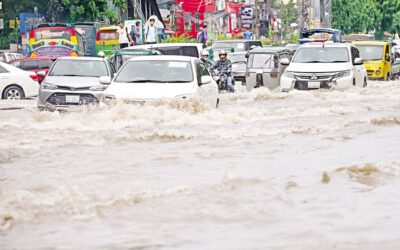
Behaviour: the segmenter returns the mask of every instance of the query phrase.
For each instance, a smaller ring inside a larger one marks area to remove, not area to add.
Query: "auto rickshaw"
[[[104,51],[105,56],[110,56],[120,49],[118,33],[117,32],[118,27],[114,26],[111,26],[107,27],[102,27],[98,29],[96,37],[96,53],[97,55],[100,51]]]

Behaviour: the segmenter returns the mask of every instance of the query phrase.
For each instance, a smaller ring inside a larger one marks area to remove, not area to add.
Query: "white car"
[[[144,102],[161,99],[171,99],[175,98],[184,99],[196,99],[207,106],[213,107],[217,107],[219,103],[218,87],[204,64],[198,59],[193,57],[179,56],[150,56],[145,57],[138,57],[129,59],[122,67],[112,81],[110,85],[105,91],[103,95],[103,102],[108,103],[114,100],[118,100],[140,102]],[[101,77],[99,81],[103,84],[110,83],[110,79],[106,77]]]
[[[22,99],[37,96],[39,89],[39,85],[37,75],[33,72],[25,71],[8,64],[0,62],[0,93],[2,99]]]
[[[302,90],[308,90],[324,88],[324,89],[337,88],[347,88],[353,86],[367,87],[367,73],[358,49],[354,45],[347,43],[309,43],[301,46],[295,54],[291,62],[286,58],[281,60],[282,65],[287,66],[281,78],[280,85],[282,91],[286,92],[293,89]]]

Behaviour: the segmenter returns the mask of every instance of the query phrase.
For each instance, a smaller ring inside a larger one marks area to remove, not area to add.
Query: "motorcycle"
[[[228,91],[228,86],[227,82],[228,78],[227,74],[223,72],[219,72],[217,73],[215,72],[214,71],[212,75],[218,86],[220,92],[221,91],[223,90]]]

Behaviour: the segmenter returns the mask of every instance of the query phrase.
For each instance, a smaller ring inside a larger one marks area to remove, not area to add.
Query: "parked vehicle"
[[[53,62],[57,59],[53,57],[42,57],[32,58],[26,57],[28,58],[25,58],[14,60],[8,63],[20,69],[27,71],[31,71],[35,73],[35,74],[39,72],[40,71],[45,71],[47,75],[47,73]],[[44,77],[38,76],[37,75],[37,79],[40,84],[43,81]]]
[[[103,51],[106,56],[110,56],[120,49],[118,33],[117,32],[118,27],[116,26],[110,26],[108,27],[102,27],[98,29],[96,37],[96,54],[97,54],[101,51]]]
[[[139,56],[141,56],[162,55],[160,54],[162,53],[157,50],[151,49],[142,49],[134,47],[130,47],[122,49],[121,49],[115,52],[109,59],[117,71],[121,68],[124,63],[131,58]]]
[[[30,57],[35,58],[35,57],[44,56],[60,57],[63,56],[84,56],[84,41],[82,35],[73,28],[73,25],[69,24],[39,24],[37,28],[31,30],[29,37],[29,49]]]
[[[392,73],[392,63],[391,51],[389,42],[375,41],[356,41],[352,43],[357,47],[360,52],[361,56],[364,60],[364,64],[367,70],[368,78],[373,79],[377,79],[390,80]],[[396,68],[399,68],[398,62],[396,62]],[[398,72],[393,73],[397,74]]]
[[[307,43],[298,49],[291,62],[286,57],[279,62],[283,65],[288,65],[281,78],[280,85],[282,91],[289,91],[293,89],[302,90],[310,90],[324,88],[324,89],[337,88],[348,88],[352,86],[367,87],[367,74],[361,57],[358,49],[354,45],[347,43]]]
[[[241,82],[242,85],[245,85],[246,81],[246,70],[247,60],[246,56],[247,52],[236,52],[234,53],[228,53],[227,57],[231,60],[232,66],[232,75],[234,82]]]
[[[3,62],[7,63],[11,61],[23,58],[23,55],[18,53],[6,52],[0,52],[0,61]]]
[[[38,82],[33,79],[36,79],[36,74],[32,72],[25,71],[8,64],[0,62],[0,91],[2,99],[22,99],[37,96],[38,94],[39,86]]]
[[[105,77],[112,78],[114,74],[113,68],[110,64],[107,59],[98,57],[63,57],[55,61],[41,85],[39,90],[38,107],[41,110],[47,110],[64,109],[79,105],[94,104],[98,104],[101,98],[102,93],[108,87],[99,83],[99,77]],[[38,72],[38,75],[44,76],[45,72]]]
[[[211,47],[209,52],[210,54],[210,59],[213,61],[214,57],[218,58],[218,54],[220,50],[225,50],[229,53],[236,52],[241,52],[248,51],[254,48],[258,47],[262,47],[262,44],[260,40],[222,40],[218,41],[214,41]]]
[[[322,42],[331,41],[337,43],[339,43],[343,41],[342,34],[341,30],[326,28],[321,28],[317,29],[303,30],[300,33],[300,44],[302,44],[312,42]]]
[[[284,58],[291,59],[292,55],[291,51],[288,50],[283,47],[268,47],[264,48],[257,48],[250,51],[247,56],[248,58],[246,69],[246,89],[249,91],[255,88],[262,87],[266,87],[271,90],[278,88],[280,85],[280,77],[284,71],[285,67],[284,65],[280,65],[279,61]]]
[[[162,43],[160,44],[150,44],[134,46],[134,48],[139,49],[154,49],[160,51],[162,55],[181,56],[186,56],[198,58],[201,58],[201,52],[203,48],[201,43]]]
[[[136,102],[140,103],[162,99],[173,99],[177,98],[186,100],[195,99],[206,105],[213,107],[218,106],[219,101],[217,84],[215,83],[206,67],[200,60],[193,57],[177,56],[150,56],[146,57],[138,57],[129,59],[121,68],[104,93],[103,100],[106,104],[116,100],[121,100],[129,102]],[[110,82],[110,78],[101,78],[101,83],[106,84]]]

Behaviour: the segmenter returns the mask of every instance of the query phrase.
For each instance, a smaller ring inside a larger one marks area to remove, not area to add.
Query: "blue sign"
[[[33,13],[20,13],[20,32],[22,33],[26,33],[30,31],[31,29],[35,28],[38,24],[46,22],[43,14],[40,14],[36,15]]]

